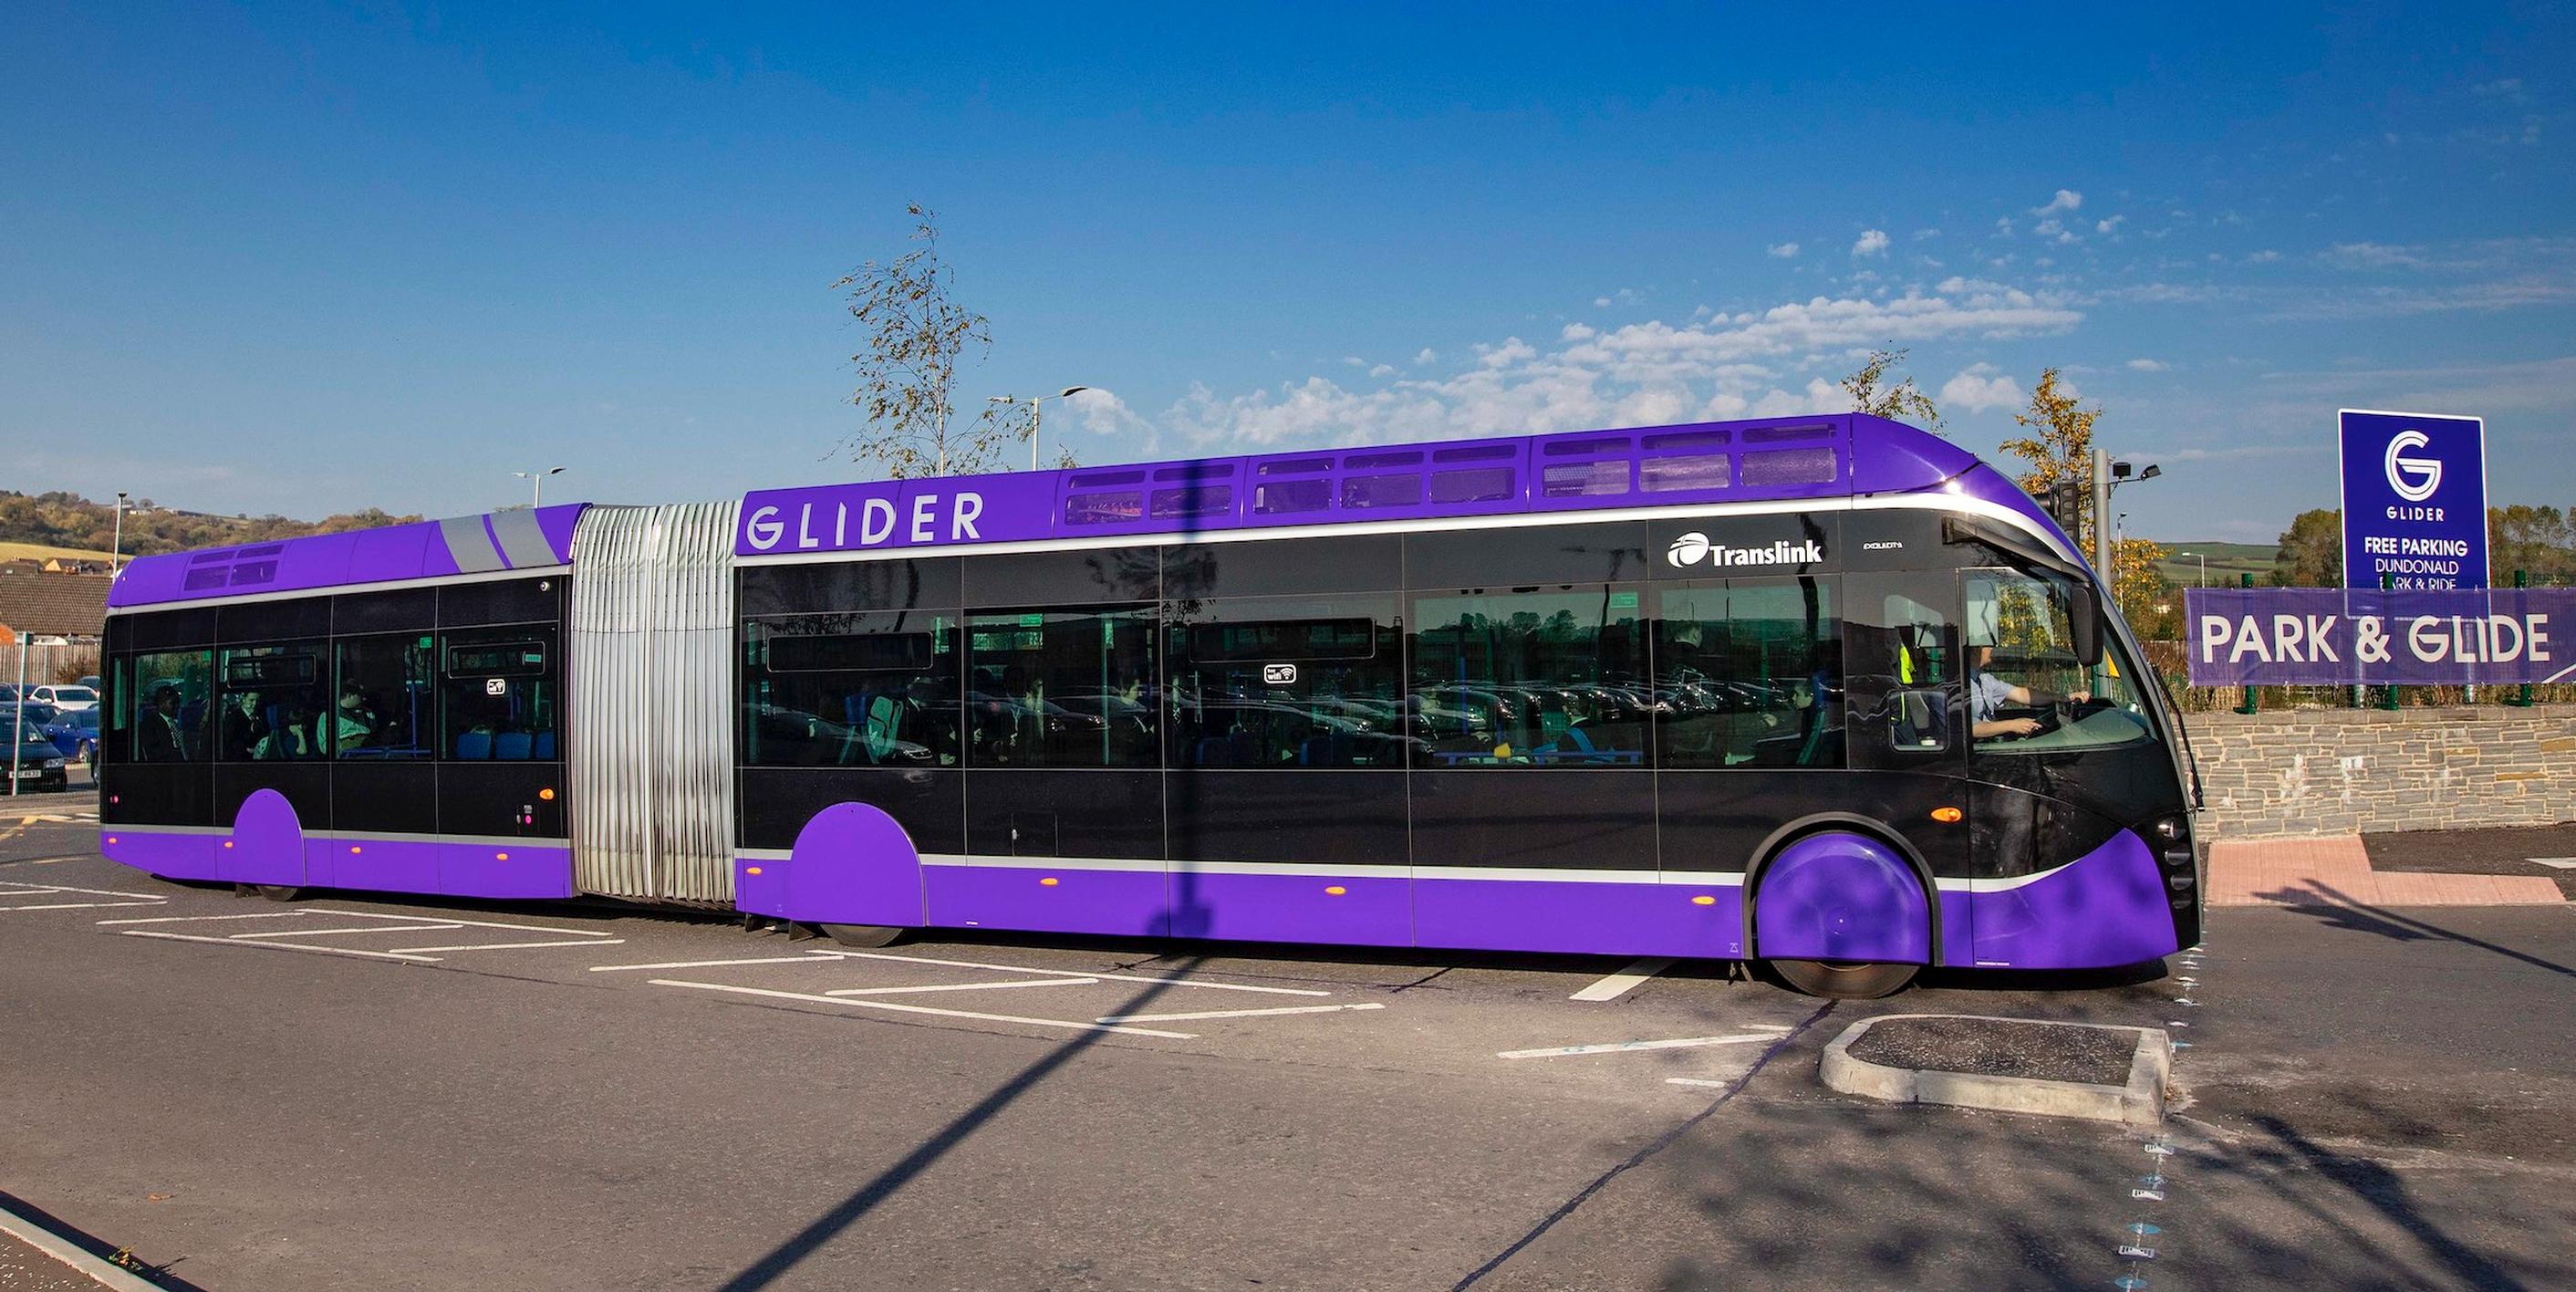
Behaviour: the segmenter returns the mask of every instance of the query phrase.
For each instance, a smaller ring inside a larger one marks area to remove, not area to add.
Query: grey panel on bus
[[[732,652],[734,605],[732,548],[738,502],[643,507],[592,506],[581,515],[573,538],[569,768],[576,886],[584,892],[643,899],[729,904],[733,897]]]

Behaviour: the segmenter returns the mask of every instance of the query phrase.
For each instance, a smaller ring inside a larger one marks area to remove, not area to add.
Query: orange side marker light
[[[1960,822],[1963,818],[1963,813],[1961,809],[1951,806],[1945,806],[1934,809],[1931,813],[1932,820],[1945,824],[1954,824]]]
[[[1326,887],[1325,891],[1327,895],[1336,896],[1340,896],[1345,895],[1347,890],[1344,886],[1336,885]]]
[[[1053,887],[1059,885],[1059,880],[1055,877],[1043,877],[1039,882],[1043,886]]]
[[[1694,896],[1690,899],[1694,905],[1706,906],[1715,905],[1716,898],[1710,895],[1703,894]]]

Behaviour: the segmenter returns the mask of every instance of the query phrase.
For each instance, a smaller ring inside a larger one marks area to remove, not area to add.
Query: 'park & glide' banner
[[[2454,591],[2285,588],[2211,589],[2186,590],[2190,683],[2199,686],[2282,685],[2443,685],[2541,683],[2576,681],[2576,589]]]

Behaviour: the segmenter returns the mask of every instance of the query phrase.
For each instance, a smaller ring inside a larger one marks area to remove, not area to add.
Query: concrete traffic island
[[[2161,1124],[2171,1061],[2170,1037],[2162,1029],[2038,1021],[1955,1014],[1906,1014],[1875,1017],[1854,1023],[1826,1048],[1819,1067],[1822,1080],[1833,1090],[1898,1103],[1926,1103],[2153,1126]]]

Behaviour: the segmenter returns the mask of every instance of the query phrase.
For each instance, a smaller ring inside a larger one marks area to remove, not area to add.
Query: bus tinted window
[[[2136,689],[2136,670],[2121,659],[2107,633],[2103,662],[2089,669],[2075,654],[2071,624],[2073,584],[2059,575],[2035,575],[2008,569],[1980,569],[1963,572],[1971,735],[1980,754],[2040,753],[2144,741],[2152,737]]]
[[[428,632],[341,639],[335,643],[336,663],[332,732],[337,756],[345,758],[402,759],[434,756],[436,643]]]
[[[743,762],[752,766],[951,767],[960,762],[959,676],[959,617],[951,612],[902,611],[791,616],[748,623],[744,627]]]
[[[443,635],[445,669],[439,682],[443,749],[447,757],[460,760],[551,761],[558,758],[558,671],[552,626],[524,626],[453,631]]]
[[[212,711],[213,655],[209,651],[143,652],[118,659],[113,690],[118,706],[111,716],[110,748],[135,763],[203,762],[211,753],[207,733]]]
[[[1405,734],[1396,598],[1390,595],[1244,598],[1203,602],[1190,606],[1171,632],[1171,747],[1174,766],[1220,768],[1403,766]]]
[[[1841,644],[1831,579],[1713,581],[1658,589],[1654,694],[1660,704],[1657,758],[1665,768],[1835,767],[1843,762]]]
[[[326,757],[329,733],[323,679],[326,647],[319,641],[225,648],[221,653],[220,689],[215,726],[217,756],[222,761],[306,760]]]
[[[968,723],[970,764],[977,766],[1152,767],[1159,765],[1156,704],[1155,615],[1149,610],[1100,611],[977,612],[969,617]]]
[[[1645,678],[1640,589],[1626,585],[1560,585],[1532,590],[1413,598],[1412,701],[1425,741],[1416,747],[1417,767],[1636,767],[1648,761],[1648,717],[1655,703]]]

